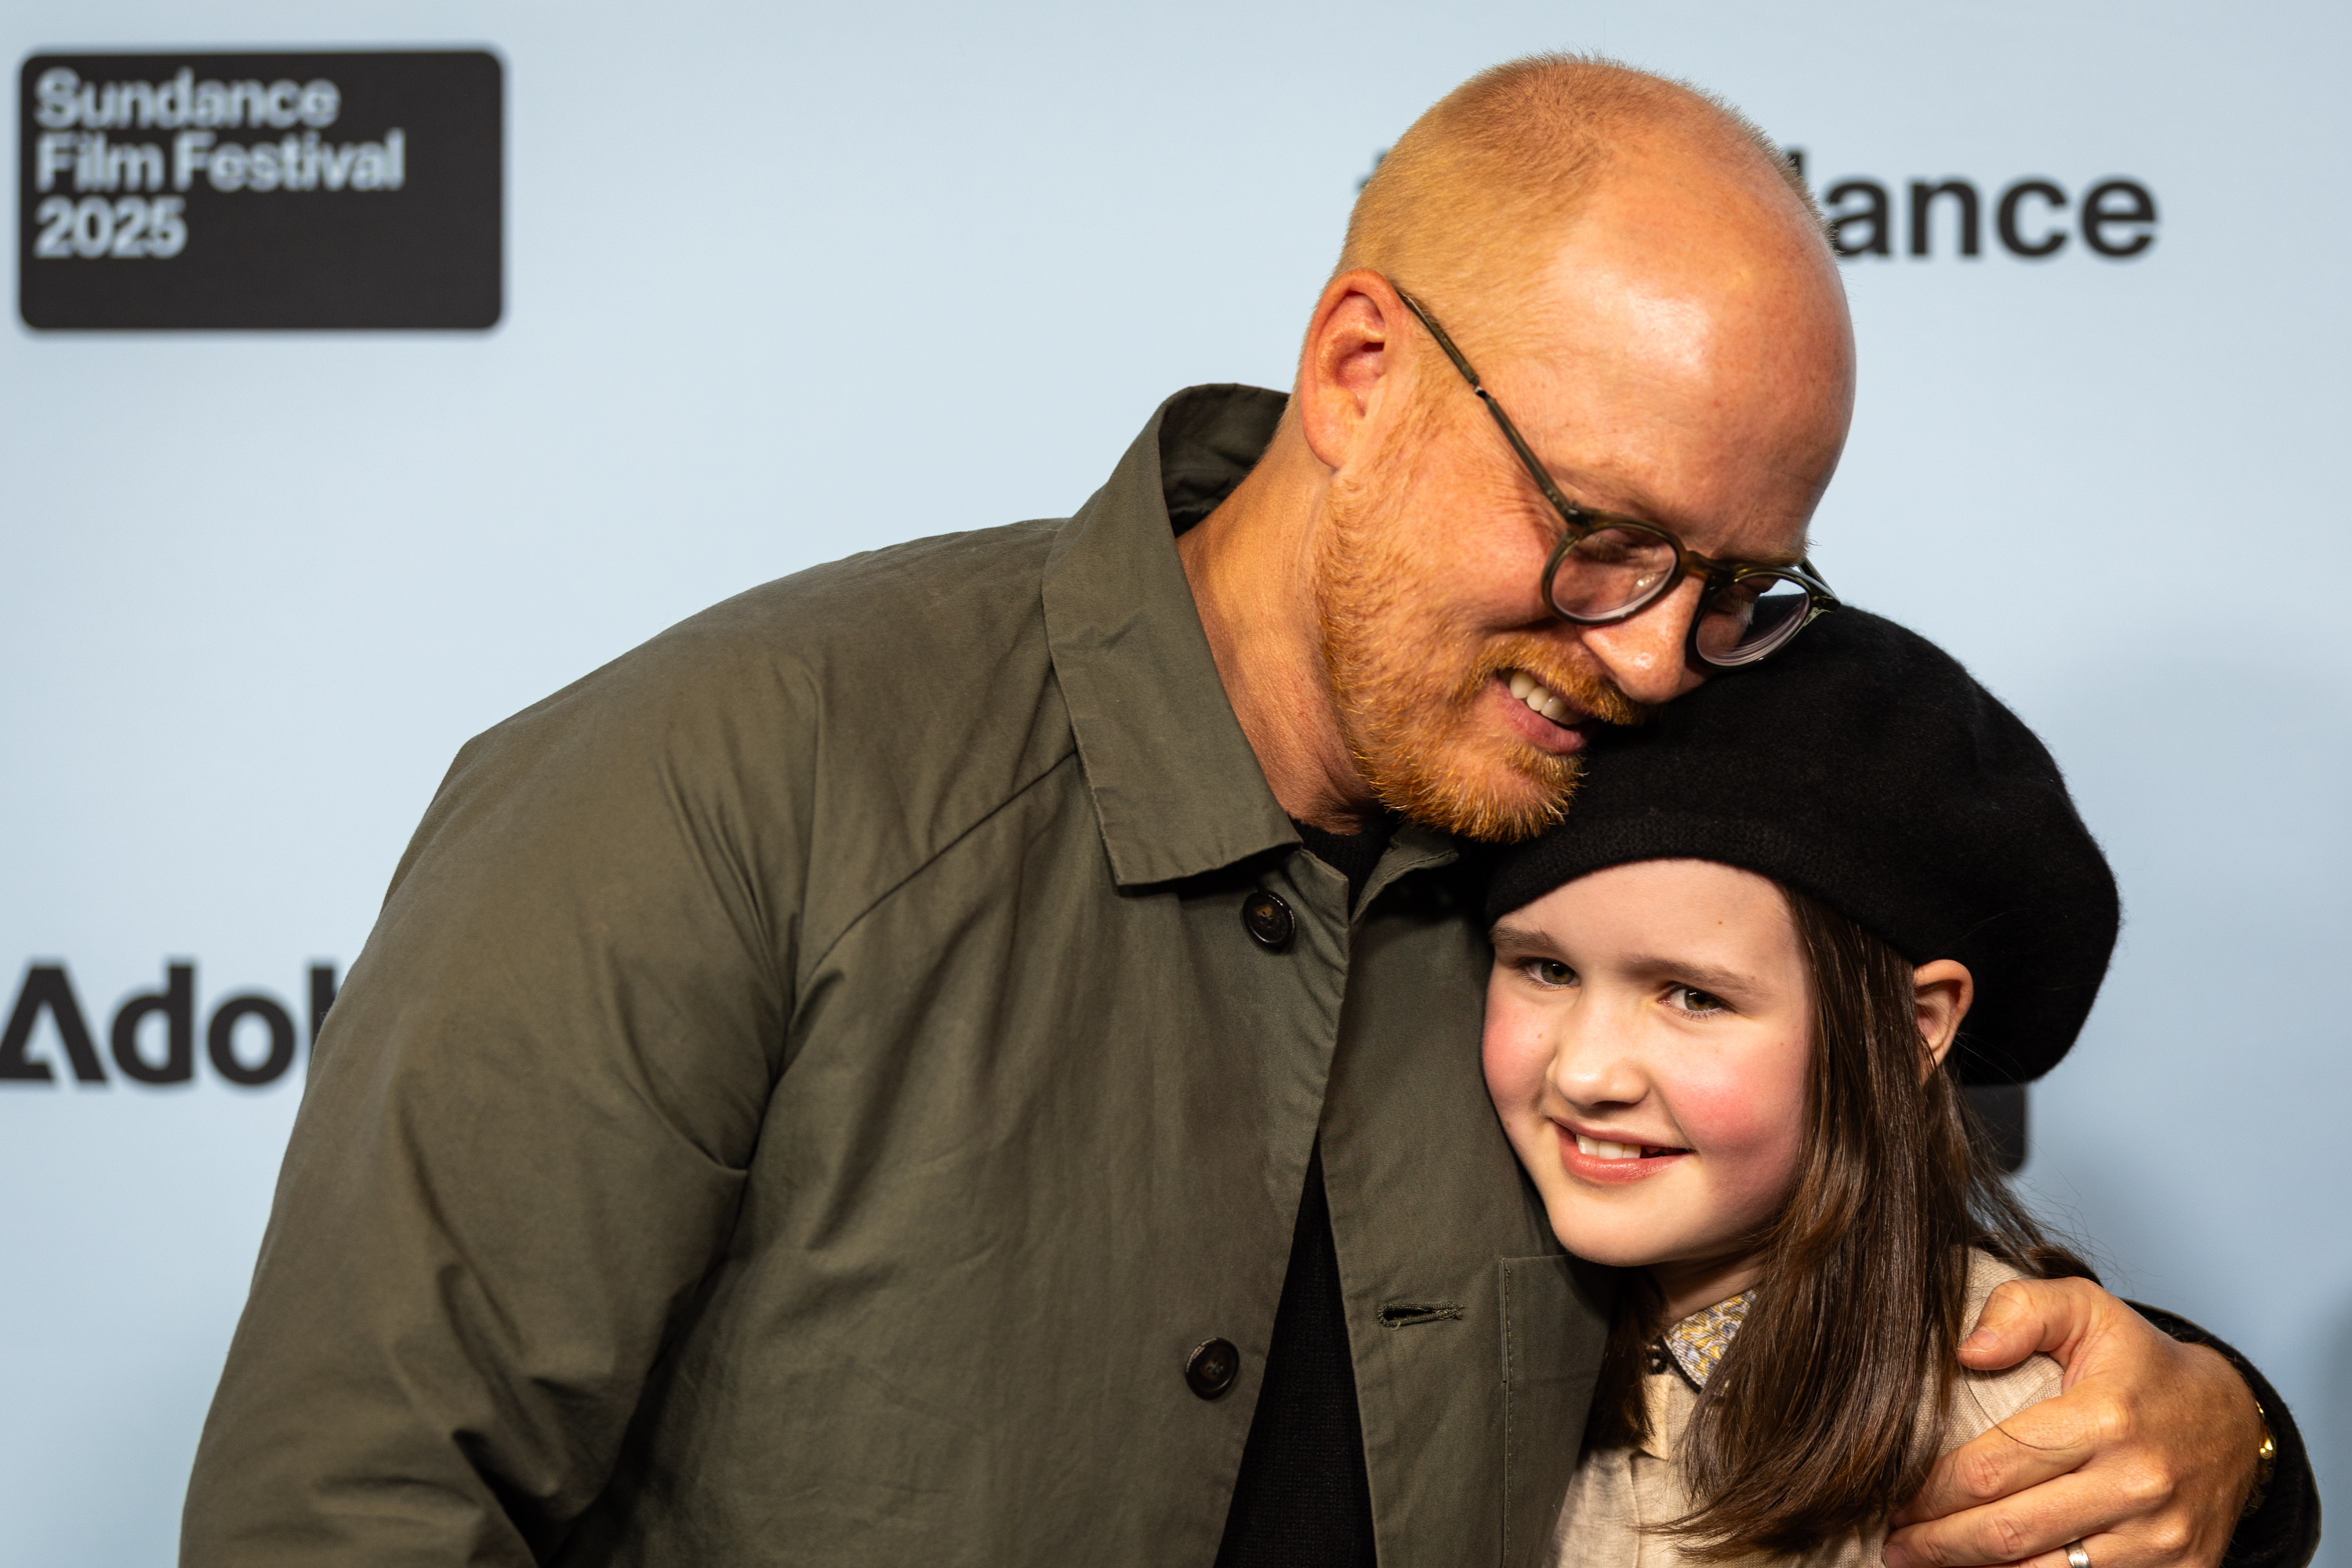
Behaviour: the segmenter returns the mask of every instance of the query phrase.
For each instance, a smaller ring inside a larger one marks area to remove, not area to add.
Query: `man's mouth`
[[[1525,670],[1514,669],[1507,673],[1508,687],[1514,699],[1523,702],[1530,710],[1563,727],[1572,727],[1588,721],[1592,717],[1575,708]]]

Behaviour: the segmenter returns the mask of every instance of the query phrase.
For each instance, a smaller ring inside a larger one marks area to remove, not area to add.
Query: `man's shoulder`
[[[827,563],[745,591],[681,621],[491,731],[534,728],[548,718],[654,719],[667,726],[694,722],[783,722],[797,728],[850,717],[867,724],[888,712],[899,735],[978,707],[1003,717],[1006,704],[1050,681],[1040,590],[1045,562],[1061,523],[1045,521],[912,541]]]
[[[774,925],[790,951],[814,931],[814,951],[877,897],[1068,762],[1076,748],[1045,641],[1041,581],[1058,525],[1045,521],[908,543],[830,563],[755,588],[688,618],[465,743],[395,870],[392,894],[492,879],[535,887],[583,877],[651,904],[711,895]]]
[[[915,540],[826,563],[748,590],[687,619],[634,652],[654,658],[714,658],[722,665],[744,658],[802,669],[826,680],[895,686],[912,682],[954,683],[968,656],[998,657],[1009,645],[1029,640],[1043,651],[1042,578],[1047,555],[1064,523],[1051,520]]]
[[[694,795],[748,785],[824,795],[870,815],[891,805],[915,818],[934,817],[949,795],[964,803],[959,816],[1018,789],[1072,747],[1046,643],[1040,584],[1059,522],[1041,521],[911,542],[823,564],[745,592],[689,617],[473,739],[461,752],[450,777],[570,779],[608,794],[642,775],[646,787]]]

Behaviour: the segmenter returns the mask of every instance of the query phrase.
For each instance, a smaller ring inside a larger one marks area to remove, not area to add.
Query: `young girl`
[[[1628,1268],[1579,1467],[1561,1512],[1552,1561],[1582,1568],[1634,1568],[1767,1556],[1875,1565],[1885,1526],[1938,1455],[2060,1388],[2060,1367],[2044,1355],[1998,1374],[1963,1372],[1955,1351],[2000,1281],[2089,1272],[2047,1239],[2000,1183],[1972,1127],[1958,1081],[2021,1081],[2047,1069],[2074,1040],[2103,976],[2118,918],[2113,880],[2047,753],[2021,723],[1932,645],[1876,616],[1842,610],[1770,662],[1713,682],[1600,752],[1566,822],[1498,861],[1489,900],[1495,956],[1483,1052],[1494,1103],[1564,1246],[1583,1258]]]

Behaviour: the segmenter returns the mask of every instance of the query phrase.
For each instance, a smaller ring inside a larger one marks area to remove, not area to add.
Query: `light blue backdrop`
[[[509,65],[509,315],[488,336],[44,336],[0,331],[0,985],[31,962],[66,962],[100,1033],[119,999],[193,957],[202,1002],[258,985],[300,1007],[307,963],[354,955],[404,837],[463,739],[709,602],[814,562],[915,535],[1069,511],[1097,485],[1159,398],[1199,380],[1281,383],[1360,174],[1418,110],[1475,68],[1540,47],[1597,47],[1717,87],[1808,154],[1815,179],[1970,176],[1989,195],[2019,175],[2138,177],[2161,205],[2158,242],[2139,260],[1951,258],[1850,263],[1864,372],[1853,447],[1818,522],[1819,561],[1844,594],[1945,640],[2049,738],[2121,872],[2130,921],[2110,987],[2076,1056],[2037,1095],[2032,1186],[2095,1238],[2117,1280],[2232,1338],[2270,1372],[2301,1417],[2332,1501],[2351,1508],[2352,1238],[2336,1136],[2352,1073],[2340,980],[2352,940],[2352,548],[2346,532],[2347,13],[2317,5],[779,5],[148,4],[11,0],[0,18],[8,59],[44,48],[488,44]],[[201,1073],[193,1088],[0,1085],[0,1564],[168,1563],[184,1477],[252,1260],[299,1078],[255,1092]]]

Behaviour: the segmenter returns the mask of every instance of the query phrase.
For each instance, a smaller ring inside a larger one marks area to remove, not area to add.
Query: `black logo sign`
[[[58,1083],[58,1065],[47,1058],[60,1054],[74,1080],[87,1086],[110,1082],[92,1026],[63,963],[29,963],[0,1031],[0,1085]],[[173,960],[164,964],[164,984],[158,989],[135,993],[120,1003],[105,1037],[117,1070],[127,1080],[147,1085],[185,1084],[195,1079],[197,1029],[196,966],[192,960]],[[215,1074],[231,1085],[255,1089],[277,1081],[298,1059],[297,1024],[287,1005],[268,992],[247,990],[216,1003],[203,1031],[205,1055]],[[308,1041],[314,1043],[338,989],[335,967],[315,963],[309,969]],[[53,1031],[54,1048],[37,1050],[45,1017]]]
[[[35,329],[485,329],[498,321],[502,307],[502,66],[486,51],[32,56],[20,74],[19,313]]]
[[[1939,229],[1948,237],[1941,250],[1967,260],[1983,256],[1986,216],[2003,250],[2023,260],[2042,261],[2060,256],[2077,234],[2086,250],[2110,261],[2139,258],[2155,243],[2158,216],[2155,197],[2146,185],[2132,178],[2110,177],[2092,181],[2076,203],[2061,183],[2042,176],[2020,176],[1992,196],[1969,178],[1954,176],[1911,180],[1897,186],[1869,177],[1843,178],[1832,183],[1822,197],[1832,243],[1840,258],[1894,257],[1900,238],[1905,256],[1921,260],[1939,253],[1934,237]],[[1784,153],[1801,178],[1807,173],[1804,150],[1790,148]],[[1899,225],[1895,190],[1904,191]]]

